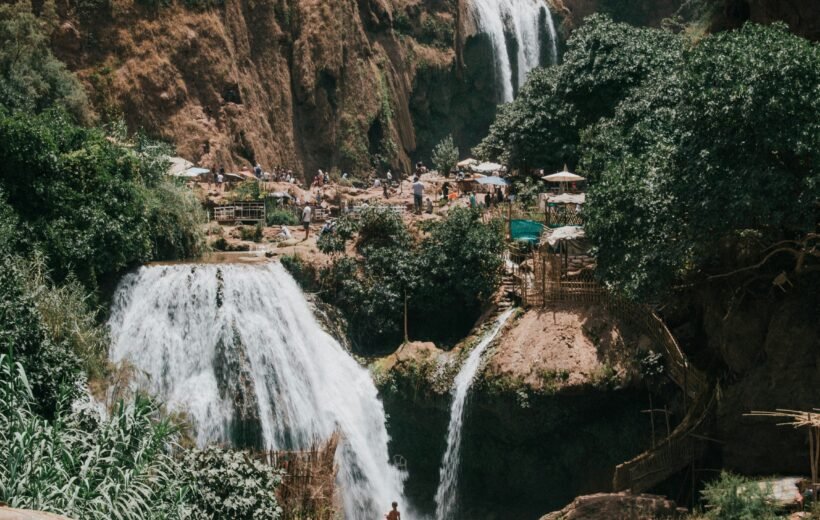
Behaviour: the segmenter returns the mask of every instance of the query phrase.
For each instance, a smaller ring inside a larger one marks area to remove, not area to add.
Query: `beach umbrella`
[[[585,178],[576,174],[569,172],[566,165],[564,165],[564,170],[560,172],[542,177],[542,180],[549,182],[563,183],[572,182],[579,182],[585,180]]]
[[[479,184],[487,185],[506,186],[512,184],[507,180],[503,178],[496,176],[487,176],[489,177],[484,177],[477,180]]]

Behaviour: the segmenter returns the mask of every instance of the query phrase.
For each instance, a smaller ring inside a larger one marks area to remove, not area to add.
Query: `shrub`
[[[170,259],[197,255],[202,249],[201,218],[195,200],[180,187],[174,186],[163,180],[167,148],[148,141],[142,135],[125,145],[120,139],[110,139],[101,129],[87,129],[74,125],[64,113],[49,112],[39,115],[24,114],[0,115],[0,186],[18,219],[27,229],[26,240],[40,245],[57,282],[73,272],[88,288],[95,288],[99,277],[114,274],[132,265],[155,259]]]
[[[455,145],[451,135],[443,139],[434,149],[432,155],[432,163],[440,174],[446,177],[449,177],[451,170],[455,167],[458,162],[459,156],[459,150]]]
[[[56,107],[64,108],[80,121],[89,121],[91,115],[84,89],[75,76],[52,54],[49,44],[49,37],[45,21],[36,17],[28,2],[12,2],[0,5],[0,106],[13,110],[37,112]]]
[[[761,489],[756,482],[741,476],[726,472],[721,472],[720,478],[706,485],[702,493],[710,507],[707,513],[708,518],[716,520],[767,520],[776,518],[774,506],[767,500],[771,492]]]
[[[241,239],[247,241],[260,242],[263,237],[263,228],[260,222],[253,226],[241,226],[239,230],[240,232]]]
[[[292,210],[284,208],[279,209],[274,209],[267,212],[266,217],[267,224],[270,226],[277,225],[299,225],[299,220]]]
[[[218,520],[225,519],[246,520],[269,519],[274,520],[280,517],[282,511],[277,502],[276,489],[281,482],[281,472],[254,459],[246,452],[224,450],[216,446],[203,450],[192,450],[185,459],[185,466],[188,480],[195,486],[196,491],[192,507],[193,518]]]
[[[76,518],[103,520],[126,517],[137,520],[161,518],[176,519],[185,517],[185,504],[190,495],[190,487],[181,478],[181,469],[165,449],[175,443],[177,431],[168,421],[157,419],[158,409],[153,402],[140,398],[128,405],[122,404],[105,420],[89,399],[80,400],[71,410],[64,394],[57,399],[57,411],[52,422],[33,412],[34,398],[22,365],[13,365],[7,356],[0,355],[0,466],[5,469],[0,474],[0,501],[14,507],[58,512]]]

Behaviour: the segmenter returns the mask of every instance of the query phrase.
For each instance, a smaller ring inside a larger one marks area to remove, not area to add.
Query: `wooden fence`
[[[583,219],[577,210],[575,204],[561,204],[547,203],[546,214],[546,224],[548,227],[577,226],[583,226]]]
[[[519,264],[515,259],[507,263],[515,280],[516,293],[524,307],[537,307],[558,302],[601,303],[606,297],[606,291],[594,278],[594,272],[588,268],[572,274],[567,273],[562,264],[562,256],[555,254],[551,254],[536,250],[527,255],[527,259]]]
[[[237,201],[231,203],[219,205],[213,208],[213,218],[218,222],[264,222],[266,214],[265,204],[264,201]]]
[[[335,455],[341,434],[335,433],[327,442],[314,444],[310,449],[303,451],[271,451],[257,454],[257,458],[283,471],[282,481],[277,490],[277,497],[283,510],[281,520],[331,520],[337,518],[335,477],[337,469],[335,462]]]

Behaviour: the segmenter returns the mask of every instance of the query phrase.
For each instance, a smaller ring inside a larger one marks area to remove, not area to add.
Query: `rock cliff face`
[[[799,284],[785,292],[776,288],[734,299],[730,291],[710,290],[692,298],[679,316],[689,316],[678,323],[675,333],[694,357],[695,362],[711,372],[720,381],[721,389],[718,404],[715,437],[720,441],[719,450],[723,467],[749,475],[804,474],[809,471],[807,438],[805,432],[775,425],[777,421],[743,416],[750,411],[782,408],[804,410],[817,408],[820,395],[820,326],[817,319],[820,314],[820,297],[817,293],[819,282]]]
[[[283,165],[308,172],[336,165],[346,169],[367,170],[371,156],[379,156],[384,164],[407,169],[417,142],[411,114],[411,99],[420,69],[430,79],[450,75],[455,63],[454,36],[459,14],[456,1],[386,0],[225,0],[223,5],[201,7],[144,0],[98,0],[92,10],[81,8],[93,0],[73,0],[58,7],[63,21],[53,38],[58,55],[86,82],[98,113],[109,116],[121,114],[132,129],[140,128],[175,143],[181,155],[206,165],[236,166],[260,160],[266,166]]]

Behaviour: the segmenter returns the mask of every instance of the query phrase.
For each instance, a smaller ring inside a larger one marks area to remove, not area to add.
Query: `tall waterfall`
[[[509,309],[500,315],[493,327],[470,353],[456,377],[451,391],[453,397],[448,430],[447,445],[440,470],[440,480],[436,495],[436,520],[451,520],[457,512],[457,491],[459,467],[461,453],[461,438],[468,394],[480,365],[482,355],[498,334],[515,309]]]
[[[494,50],[496,71],[499,77],[503,102],[509,102],[513,100],[517,88],[523,85],[529,72],[541,64],[542,31],[541,18],[543,12],[545,19],[545,27],[549,42],[549,59],[552,64],[557,63],[557,34],[551,12],[544,0],[472,0],[473,13],[479,30],[489,36]],[[517,76],[513,79],[513,66],[509,44],[508,35],[514,39],[517,46],[515,61]]]
[[[184,265],[144,267],[124,279],[115,295],[110,323],[112,342],[110,357],[114,363],[125,361],[137,369],[134,384],[164,400],[171,409],[185,411],[194,423],[198,445],[233,441],[233,433],[249,422],[256,425],[262,446],[268,449],[303,449],[339,430],[343,438],[336,454],[338,481],[344,499],[345,519],[381,518],[393,500],[402,501],[403,475],[389,463],[388,444],[384,410],[371,377],[345,350],[319,326],[298,286],[278,263],[261,266],[215,265]]]

